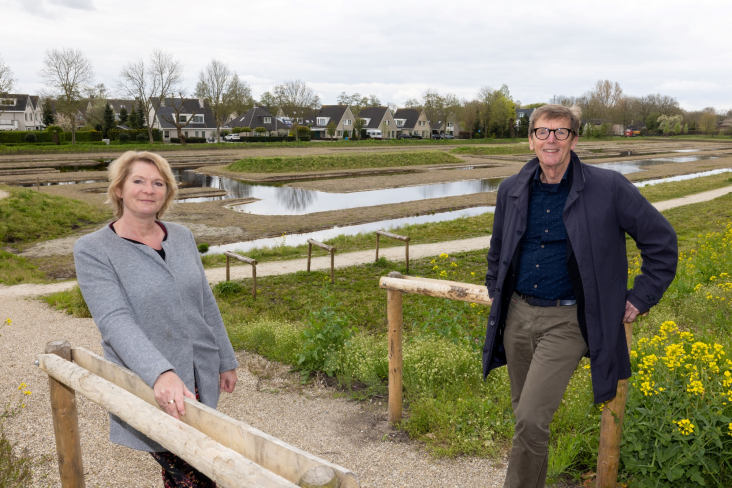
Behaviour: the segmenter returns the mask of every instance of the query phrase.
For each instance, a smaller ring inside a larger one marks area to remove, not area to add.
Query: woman
[[[193,235],[183,226],[158,220],[171,206],[177,192],[177,186],[168,162],[157,154],[129,151],[109,165],[108,203],[113,204],[116,221],[78,240],[73,249],[78,282],[85,300],[101,333],[105,358],[135,372],[154,390],[156,400],[163,410],[177,419],[185,413],[183,397],[195,398],[215,409],[221,391],[233,392],[237,379],[235,370],[238,363],[204,272]],[[110,441],[135,449],[150,452],[163,467],[163,478],[166,487],[215,486],[211,481],[178,458],[113,415],[110,415]]]

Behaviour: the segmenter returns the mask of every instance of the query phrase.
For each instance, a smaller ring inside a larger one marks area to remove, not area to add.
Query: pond
[[[674,157],[654,158],[648,159],[617,162],[613,162],[593,164],[593,166],[618,171],[622,174],[626,174],[635,173],[643,171],[645,167],[674,163],[685,163],[697,161],[718,159],[718,156],[672,156]]]

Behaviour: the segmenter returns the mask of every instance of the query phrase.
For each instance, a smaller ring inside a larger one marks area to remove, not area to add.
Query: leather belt
[[[576,299],[566,300],[568,299],[560,300],[552,300],[542,299],[521,294],[517,290],[515,292],[518,296],[528,304],[532,306],[545,307],[568,306],[576,305]]]

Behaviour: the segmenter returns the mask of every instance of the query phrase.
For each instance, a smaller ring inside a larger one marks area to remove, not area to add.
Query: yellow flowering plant
[[[631,355],[632,375],[624,425],[621,458],[624,471],[633,476],[633,486],[642,487],[730,486],[732,478],[732,363],[721,344],[698,341],[689,331],[680,331],[675,322],[667,321],[662,323],[657,334],[650,338],[641,338]]]

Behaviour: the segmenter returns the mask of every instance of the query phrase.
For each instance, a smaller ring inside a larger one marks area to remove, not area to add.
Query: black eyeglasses
[[[535,128],[534,133],[535,137],[540,140],[546,140],[549,136],[551,132],[554,132],[556,140],[566,140],[573,131],[572,129],[564,128],[551,129],[545,128]]]

